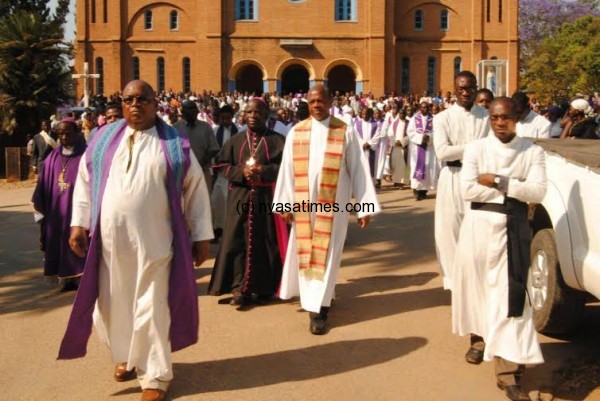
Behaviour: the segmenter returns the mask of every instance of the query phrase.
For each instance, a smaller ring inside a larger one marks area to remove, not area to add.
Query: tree
[[[575,0],[571,1],[561,0],[519,0],[519,29],[520,51],[520,60],[522,68],[526,63],[527,59],[534,55],[536,47],[543,39],[555,35],[561,25],[565,23],[570,23],[581,17],[589,15],[600,16],[600,11],[599,4],[600,0]]]
[[[600,90],[600,17],[586,16],[574,22],[562,25],[555,36],[544,39],[536,49],[535,53],[526,63],[526,72],[523,78],[523,82],[528,90],[534,90],[538,96],[553,99],[564,97],[570,98],[578,92],[588,93]]]
[[[64,103],[70,98],[70,71],[66,64],[69,48],[63,41],[62,27],[54,21],[44,19],[43,15],[38,15],[21,10],[2,18],[0,25],[0,120],[2,131],[15,135],[12,142],[16,145],[25,143],[26,133],[35,133],[42,118],[47,118],[54,110],[56,105]]]

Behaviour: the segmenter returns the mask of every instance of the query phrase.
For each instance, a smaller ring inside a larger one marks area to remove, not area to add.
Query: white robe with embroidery
[[[367,161],[362,150],[357,133],[349,126],[345,135],[345,149],[341,162],[336,198],[340,211],[334,214],[330,246],[327,254],[326,269],[324,280],[307,278],[299,271],[297,250],[295,225],[292,225],[286,260],[284,265],[280,293],[281,299],[288,299],[300,295],[302,308],[308,311],[319,313],[321,306],[330,306],[339,269],[350,214],[344,210],[353,196],[356,202],[365,206],[371,204],[372,210],[357,212],[357,218],[376,214],[381,211],[370,175]],[[310,202],[318,202],[317,198],[328,135],[330,118],[320,122],[313,118],[310,137],[309,162],[309,190]],[[280,205],[293,205],[295,198],[295,188],[293,150],[295,127],[288,135],[280,168],[273,202],[276,208]],[[314,225],[315,213],[312,213],[312,220]]]
[[[533,364],[542,363],[543,359],[532,318],[532,310],[527,297],[522,317],[508,317],[508,267],[506,214],[494,212],[468,209],[465,214],[461,229],[453,271],[452,306],[453,333],[461,335],[476,334],[482,336],[486,344],[484,358],[488,362],[496,356],[521,364]],[[539,146],[517,136],[509,144],[503,144],[492,132],[488,137],[469,144],[465,149],[461,177],[462,196],[468,202],[503,203],[506,196],[499,190],[478,184],[478,175],[486,173],[496,174],[509,178],[507,196],[525,202],[540,203],[544,197],[547,187],[544,152]]]
[[[452,289],[451,271],[460,230],[460,226],[467,206],[461,195],[459,178],[460,168],[446,166],[444,162],[462,160],[465,145],[473,141],[488,136],[490,129],[487,110],[474,104],[469,112],[457,103],[451,107],[434,116],[433,127],[434,134],[433,141],[436,157],[443,165],[438,179],[435,212],[435,231],[436,251],[442,274],[444,289]]]
[[[166,182],[167,162],[155,127],[137,134],[133,147],[130,168],[126,171],[130,155],[128,138],[134,134],[134,130],[128,127],[114,155],[107,180],[100,213],[101,251],[99,267],[99,296],[94,314],[94,322],[101,340],[109,346],[114,363],[127,362],[130,369],[134,367],[138,368],[138,378],[146,388],[159,387],[173,378],[169,338],[170,316],[168,302],[168,288],[170,268],[173,255],[173,235]],[[194,154],[190,152],[191,164],[184,181],[182,205],[191,241],[209,240],[213,237],[208,194],[202,170]],[[84,154],[80,164],[73,199],[73,211],[71,225],[89,228],[91,212],[90,178]]]

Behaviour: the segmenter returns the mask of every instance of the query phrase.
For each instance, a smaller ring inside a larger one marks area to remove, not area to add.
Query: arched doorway
[[[263,92],[263,74],[260,68],[252,63],[241,68],[238,73],[236,79],[236,89],[240,92],[244,93],[245,92],[253,93],[256,95],[261,95]]]
[[[300,93],[298,92],[306,93],[309,88],[309,73],[307,69],[303,66],[298,64],[288,66],[283,72],[282,75],[282,93],[287,94],[291,92],[294,93]]]
[[[339,91],[341,95],[347,93],[345,92],[355,91],[356,85],[356,75],[353,69],[346,65],[338,65],[331,69],[329,73],[327,78],[328,82],[328,87],[332,93]]]

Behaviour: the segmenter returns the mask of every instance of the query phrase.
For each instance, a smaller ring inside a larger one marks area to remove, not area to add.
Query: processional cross
[[[83,79],[84,91],[84,107],[89,107],[89,79],[99,78],[102,76],[99,74],[89,74],[89,66],[88,62],[84,62],[84,70],[83,74],[72,74],[72,79]]]

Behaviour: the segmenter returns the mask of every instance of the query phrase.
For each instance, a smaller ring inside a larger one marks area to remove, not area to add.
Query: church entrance
[[[282,78],[282,94],[297,93],[307,93],[309,86],[309,73],[306,68],[300,65],[296,64],[288,67],[283,71]]]
[[[254,93],[257,97],[263,93],[263,74],[260,68],[252,64],[250,64],[245,66],[240,69],[237,75],[236,84],[236,89],[240,92],[244,93],[245,92]]]
[[[355,91],[356,85],[356,77],[355,73],[352,68],[345,65],[338,65],[330,70],[327,78],[328,82],[328,87],[331,93],[334,94],[339,90],[340,95],[344,95],[346,92]]]

